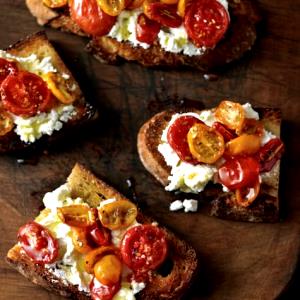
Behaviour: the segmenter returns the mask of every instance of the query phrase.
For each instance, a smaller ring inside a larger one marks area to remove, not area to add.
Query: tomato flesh
[[[142,271],[153,270],[157,268],[164,260],[167,254],[167,244],[165,234],[162,230],[155,226],[151,225],[139,225],[141,226],[136,226],[128,230],[125,234],[122,240],[120,249],[123,261],[128,267],[135,271]]]
[[[236,137],[236,134],[233,132],[228,128],[224,125],[219,122],[214,122],[212,126],[215,129],[223,136],[225,142],[229,141]]]
[[[93,300],[111,300],[115,294],[119,291],[120,287],[120,283],[116,283],[116,284],[110,286],[106,285],[104,285],[101,283],[94,277],[90,284],[90,286],[91,296]]]
[[[29,222],[20,228],[18,232],[18,240],[20,243],[22,248],[29,257],[34,260],[35,263],[42,264],[46,264],[54,262],[58,256],[58,243],[57,241],[46,228],[35,222]]]
[[[5,80],[7,76],[11,74],[15,74],[18,72],[18,68],[16,63],[11,61],[5,60],[7,59],[0,58],[0,85]]]
[[[149,44],[152,44],[156,39],[160,30],[160,25],[155,21],[149,19],[146,15],[142,13],[138,16],[136,30],[136,37],[138,41]]]
[[[96,226],[90,228],[89,230],[89,234],[91,238],[94,243],[100,246],[106,246],[110,244],[111,237],[110,235],[110,231],[100,225],[97,224]]]
[[[194,0],[192,4],[186,8],[185,16],[184,21],[184,25],[187,31],[188,36],[197,47],[206,47],[210,48],[215,46],[224,35],[227,30],[229,23],[229,17],[227,12],[223,5],[216,0]]]
[[[247,207],[254,202],[258,195],[260,190],[260,185],[259,181],[257,181],[252,185],[254,186],[249,186],[238,189],[235,191],[236,197],[236,204],[243,207]]]

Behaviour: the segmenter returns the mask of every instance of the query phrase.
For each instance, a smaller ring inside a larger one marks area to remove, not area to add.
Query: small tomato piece
[[[178,14],[183,18],[184,18],[186,9],[192,2],[192,0],[180,0],[178,1],[177,10]]]
[[[261,137],[262,136],[264,131],[264,127],[262,122],[258,120],[247,118],[245,118],[243,123],[241,127],[237,132],[238,135],[245,134],[253,134]]]
[[[146,15],[142,13],[138,16],[136,28],[136,36],[137,40],[144,43],[151,44],[157,39],[158,34],[160,30],[160,26],[156,21],[150,20],[150,19],[146,17]]]
[[[231,156],[244,155],[251,155],[256,153],[260,149],[261,143],[261,139],[259,136],[251,134],[242,134],[242,135],[233,139],[226,143],[226,154]]]
[[[114,295],[120,290],[120,284],[119,282],[111,286],[104,285],[101,283],[94,277],[90,284],[90,286],[91,296],[93,300],[109,300],[113,299]]]
[[[141,7],[144,1],[145,0],[133,0],[127,7],[126,5],[126,9],[133,10],[137,8]]]
[[[101,9],[107,14],[111,16],[117,16],[124,10],[126,2],[125,0],[97,0],[97,2]]]
[[[178,2],[178,0],[160,0],[161,3],[170,4],[168,5],[173,4],[177,4]]]
[[[260,184],[258,180],[253,186],[248,187],[244,187],[235,191],[236,199],[236,204],[243,207],[247,207],[254,202],[258,195],[260,190]]]
[[[110,231],[99,224],[96,224],[96,226],[92,226],[89,230],[89,234],[93,242],[99,246],[106,246],[110,244],[111,238]]]
[[[92,248],[87,237],[88,237],[88,235],[87,228],[73,227],[71,227],[71,231],[72,241],[75,249],[80,253],[85,254],[91,251],[92,249]]]
[[[224,125],[218,122],[214,122],[212,126],[215,129],[223,136],[225,142],[227,142],[231,140],[236,137],[236,134],[229,129]]]
[[[14,125],[12,118],[10,115],[10,114],[3,110],[0,110],[0,136],[3,136],[9,132],[13,129]]]
[[[9,61],[3,58],[0,58],[0,85],[8,75],[12,74],[16,74],[18,72],[18,68],[16,62],[12,61]]]

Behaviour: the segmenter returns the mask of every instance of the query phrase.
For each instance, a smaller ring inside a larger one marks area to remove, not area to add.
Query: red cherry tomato
[[[155,226],[151,225],[139,225],[141,226],[136,226],[128,230],[125,234],[122,240],[120,249],[123,261],[127,266],[135,271],[142,271],[153,270],[157,268],[164,260],[166,256],[167,252],[167,244],[165,234],[162,230]]]
[[[108,286],[109,285],[104,285],[101,283],[94,277],[90,284],[90,286],[91,296],[93,300],[111,300],[115,294],[119,291],[120,287],[120,283]]]
[[[272,169],[275,164],[281,157],[284,151],[284,145],[280,139],[278,138],[274,138],[267,143],[263,146],[260,149],[257,156],[258,160],[260,164],[260,172],[268,172]]]
[[[229,23],[229,17],[227,12],[223,5],[216,0],[194,0],[192,4],[186,8],[184,20],[184,25],[187,31],[189,37],[197,47],[214,47],[218,42],[224,35],[228,27]]]
[[[58,256],[58,243],[57,241],[46,228],[35,222],[29,222],[20,228],[18,232],[18,240],[22,248],[29,257],[33,259],[35,263],[42,264],[46,264],[54,262]]]
[[[152,2],[145,5],[144,6],[144,12],[145,14],[148,18],[157,22],[163,26],[174,28],[179,27],[182,23],[182,19],[177,13],[177,5],[170,5],[159,2]]]
[[[15,62],[6,60],[7,59],[0,58],[0,85],[9,74],[14,74],[18,72],[17,64]]]
[[[198,162],[192,155],[190,151],[187,139],[187,135],[190,129],[194,124],[203,123],[202,121],[195,117],[186,115],[188,116],[182,116],[176,119],[171,125],[168,130],[167,135],[167,140],[170,145],[180,158],[182,160],[193,164],[197,164]]]
[[[160,30],[160,25],[155,21],[149,19],[146,15],[142,13],[138,16],[136,30],[136,36],[138,41],[149,44],[152,44],[156,39]]]
[[[227,160],[218,170],[218,175],[220,183],[221,183],[231,190],[240,189],[244,187],[251,186],[258,181],[259,171],[259,165],[258,161],[254,158],[250,157],[236,157]]]
[[[14,114],[19,115],[27,116],[27,117],[35,115],[39,111],[43,112],[47,110],[51,102],[51,93],[46,84],[40,77],[32,73],[25,71],[20,71],[15,74],[10,74],[2,83],[0,89],[1,98],[4,108]]]
[[[214,122],[212,126],[215,129],[223,136],[225,142],[229,141],[237,136],[236,135],[235,133],[234,133],[224,125],[218,122]]]
[[[94,243],[95,243],[100,246],[105,246],[109,245],[111,240],[110,231],[100,225],[95,225],[89,229],[89,235]]]
[[[100,7],[95,0],[72,0],[69,2],[70,10],[70,14],[73,21],[76,22],[79,27],[86,33],[95,36],[102,36],[107,34],[112,28],[116,21],[116,17],[106,14]]]

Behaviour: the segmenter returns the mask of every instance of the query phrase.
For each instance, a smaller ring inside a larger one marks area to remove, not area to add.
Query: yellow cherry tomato
[[[107,204],[102,206],[103,207],[98,208],[98,212],[99,218],[103,226],[108,228],[111,230],[115,230],[128,227],[136,219],[137,213],[137,207],[131,202],[127,200],[119,200]]]
[[[122,264],[120,260],[116,255],[113,254],[109,254],[104,256],[97,262],[96,263],[94,267],[94,272],[95,276],[99,282],[100,282],[104,285],[106,285],[110,286],[115,284],[119,282],[122,270]]]
[[[219,132],[214,129],[203,124],[198,123],[192,126],[189,131],[187,137],[189,148],[192,155],[194,157],[200,162],[211,164],[215,162],[223,155],[225,147],[224,142],[224,138]]]
[[[264,131],[264,126],[262,122],[258,120],[247,118],[245,118],[243,123],[240,129],[235,132],[239,135],[244,134],[254,134],[260,136],[262,136]]]
[[[124,0],[97,0],[97,2],[101,9],[107,14],[111,16],[118,16],[124,9],[126,5],[126,1]]]
[[[260,184],[258,180],[254,185],[250,187],[246,187],[239,189],[238,188],[235,192],[236,196],[236,204],[243,207],[247,207],[251,204],[253,203],[253,202],[257,197],[259,193],[260,189]]]
[[[9,132],[13,129],[14,125],[12,118],[10,115],[10,114],[3,110],[0,110],[0,136],[3,136]]]
[[[69,0],[43,0],[43,5],[44,3],[47,7],[52,8],[59,8],[64,6],[67,5],[68,1]]]
[[[87,237],[87,232],[86,228],[72,227],[71,228],[72,241],[75,249],[80,253],[84,254],[89,252],[92,251],[92,247],[89,244]]]
[[[226,147],[226,153],[233,156],[242,155],[251,155],[255,153],[260,149],[261,143],[261,139],[258,135],[248,134],[242,134],[242,135],[227,142]]]

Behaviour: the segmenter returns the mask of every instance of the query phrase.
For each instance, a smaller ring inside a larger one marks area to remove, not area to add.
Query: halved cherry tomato
[[[5,109],[17,115],[22,115],[28,117],[35,115],[39,111],[43,112],[47,109],[51,100],[51,94],[45,82],[38,76],[32,73],[25,71],[20,71],[17,73],[8,75],[2,83],[0,87],[0,93],[3,105]]]
[[[189,6],[192,2],[194,0],[180,0],[178,1],[177,10],[179,15],[183,18],[184,18],[186,9],[188,5]]]
[[[207,126],[203,124],[194,124],[190,129],[188,133],[187,137],[189,148],[194,158],[195,158],[200,162],[204,163],[211,164],[215,162],[223,155],[225,147],[224,140],[223,136],[217,131],[213,128]]]
[[[254,134],[260,136],[262,136],[264,131],[264,127],[262,122],[258,120],[253,119],[245,118],[241,127],[237,132],[238,135],[245,134]]]
[[[111,238],[110,231],[99,224],[96,224],[96,225],[89,228],[89,235],[94,243],[98,245],[99,246],[106,246],[110,244]]]
[[[95,264],[94,268],[94,272],[95,276],[99,282],[105,285],[111,286],[119,282],[120,280],[121,275],[122,271],[122,264],[120,260],[116,255],[112,254],[102,256],[99,261]]]
[[[231,156],[244,155],[251,155],[257,153],[260,148],[261,144],[261,139],[258,135],[250,134],[243,134],[233,139],[226,143],[226,154]]]
[[[227,142],[231,140],[236,137],[236,134],[234,133],[224,125],[218,122],[214,122],[212,126],[215,129],[223,136],[225,142]]]
[[[216,110],[215,115],[216,117],[219,121],[220,122],[225,125],[230,129],[234,130],[238,130],[242,127],[245,117],[245,115],[244,110],[241,104],[230,101],[225,100],[220,103]]]
[[[257,155],[257,158],[260,164],[260,171],[263,172],[267,172],[271,171],[276,162],[280,159],[284,151],[284,145],[280,139],[278,138],[274,138],[260,148],[260,150]]]
[[[145,0],[133,0],[130,4],[129,3],[127,7],[126,5],[126,9],[132,10],[137,8],[141,7],[144,1]]]
[[[97,2],[101,9],[107,14],[111,16],[117,16],[124,10],[126,2],[125,0],[97,0]]]
[[[29,257],[34,260],[35,263],[40,264],[44,264],[53,263],[57,259],[58,255],[58,243],[56,239],[52,236],[48,229],[37,223],[32,221],[33,222],[29,222],[21,227],[18,232],[18,240],[22,248]]]
[[[7,59],[0,58],[0,85],[9,74],[14,74],[18,72],[18,68],[16,63],[15,62],[6,60]]]
[[[70,10],[70,14],[72,19],[84,32],[93,36],[102,36],[107,34],[112,28],[116,21],[116,17],[113,17],[107,14],[100,8],[95,0],[70,0],[69,3]]]
[[[250,186],[254,184],[258,180],[259,172],[259,163],[255,158],[251,157],[236,157],[227,160],[218,170],[218,176],[220,183],[221,183],[231,190],[240,189],[244,187]]]
[[[43,0],[43,5],[44,3],[47,7],[52,8],[60,8],[67,5],[68,1],[69,0]]]
[[[165,233],[161,229],[156,226],[150,225],[142,225],[133,227],[126,232],[122,240],[120,249],[123,261],[127,266],[133,270],[145,271],[149,270],[153,270],[157,268],[164,260],[167,254],[167,245]]]
[[[0,136],[2,136],[9,132],[13,129],[14,125],[12,118],[6,111],[0,109]]]
[[[253,186],[248,187],[244,187],[235,191],[236,197],[236,204],[243,207],[247,207],[251,204],[253,203],[253,202],[257,197],[259,193],[260,189],[260,184],[258,179]]]
[[[194,159],[190,151],[189,146],[187,140],[187,135],[191,127],[195,124],[200,123],[204,123],[195,117],[186,115],[188,116],[182,116],[176,119],[171,125],[168,130],[167,134],[167,138],[168,142],[172,148],[177,154],[181,160],[194,164],[198,164],[198,161]]]
[[[227,12],[223,5],[216,0],[194,0],[191,5],[187,7],[185,14],[184,21],[184,25],[189,37],[192,41],[197,47],[214,47],[224,35],[227,30],[229,23],[229,17]]]
[[[84,254],[89,252],[93,250],[93,249],[90,244],[88,238],[88,229],[86,228],[75,227],[71,227],[72,241],[75,249],[80,253]]]
[[[157,22],[163,26],[174,28],[179,27],[182,23],[182,19],[177,13],[177,7],[173,5],[170,5],[158,2],[145,2],[144,5],[144,12],[145,14],[148,18]]]
[[[149,19],[146,15],[142,13],[138,16],[136,28],[136,36],[137,40],[144,43],[151,44],[155,41],[158,35],[161,26],[155,21]]]
[[[127,200],[119,200],[104,205],[98,209],[98,215],[101,222],[103,226],[111,230],[115,230],[128,227],[136,219],[137,213],[137,209],[135,205],[131,202]]]
[[[91,296],[93,300],[111,300],[115,294],[119,291],[120,287],[120,283],[117,283],[111,286],[104,285],[102,284],[94,277],[90,284],[90,286]]]
[[[57,214],[63,223],[65,223],[70,226],[81,227],[86,227],[94,225],[96,221],[95,212],[86,205],[80,204],[74,204],[76,205],[71,205],[57,208]]]

